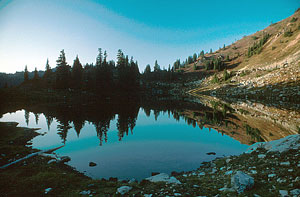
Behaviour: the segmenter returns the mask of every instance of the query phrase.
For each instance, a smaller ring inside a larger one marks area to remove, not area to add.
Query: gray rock
[[[269,174],[268,177],[271,178],[275,177],[277,175],[275,174]]]
[[[288,161],[286,162],[281,162],[280,165],[285,166],[289,166],[290,164],[290,162]]]
[[[91,193],[91,191],[89,190],[85,190],[87,191],[83,191],[78,194],[85,195],[90,195]]]
[[[129,192],[132,188],[133,187],[127,186],[122,186],[118,188],[116,193],[118,194],[119,192],[122,196],[123,195]]]
[[[259,153],[258,158],[262,159],[266,157],[267,156],[263,154],[260,154]]]
[[[169,175],[165,173],[160,173],[160,174],[146,178],[145,180],[147,180],[151,182],[164,182],[168,183],[181,184],[181,182],[174,177],[169,177]]]
[[[52,189],[53,188],[49,188],[45,189],[45,194],[48,194]]]
[[[71,160],[71,158],[67,156],[62,156],[62,158],[61,156],[57,162],[59,163],[63,163],[67,162]]]
[[[254,178],[246,174],[241,171],[237,171],[235,175],[231,177],[231,184],[235,190],[239,193],[245,192],[244,191],[244,190],[253,188],[254,182]]]
[[[296,196],[300,196],[300,189],[293,189],[295,190],[291,190],[290,193],[291,195]]]
[[[279,193],[281,197],[285,197],[289,196],[288,193],[288,191],[286,190],[279,190]]]
[[[225,171],[225,175],[229,175],[233,173],[233,171],[231,170],[226,172]]]
[[[56,159],[52,159],[47,162],[49,164],[56,163],[58,161]]]

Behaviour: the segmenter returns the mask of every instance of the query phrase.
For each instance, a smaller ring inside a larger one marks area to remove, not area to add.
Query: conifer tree
[[[27,82],[29,80],[29,76],[28,72],[27,65],[25,66],[24,75],[24,82]]]
[[[72,84],[75,89],[80,89],[81,87],[83,75],[83,68],[78,57],[78,55],[77,55],[75,60],[74,61],[72,69]]]
[[[159,65],[156,59],[154,66],[154,72],[157,72],[161,70]]]
[[[57,61],[56,78],[56,87],[60,89],[65,89],[69,87],[70,77],[70,66],[67,64],[64,50],[62,50],[61,52],[60,50],[60,55]]]
[[[37,68],[35,67],[33,80],[34,79],[36,82],[39,78]]]

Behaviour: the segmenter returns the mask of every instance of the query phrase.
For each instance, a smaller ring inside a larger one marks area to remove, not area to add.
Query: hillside
[[[191,64],[182,69],[185,73],[196,72],[206,72],[207,76],[203,81],[200,87],[190,92],[193,93],[203,93],[213,95],[251,95],[251,93],[258,95],[261,94],[275,95],[283,97],[297,96],[297,92],[299,92],[300,76],[300,8],[293,15],[281,21],[272,24],[266,28],[251,35],[244,37],[233,44],[212,53],[207,53],[202,57],[198,58],[196,64]],[[220,59],[224,65],[222,69],[218,71],[205,69],[205,63],[213,58]],[[223,69],[227,69],[228,75],[224,80],[224,73]],[[284,88],[288,88],[284,92],[280,91]],[[275,89],[278,89],[274,92],[271,92]],[[291,95],[287,93],[295,93]],[[213,76],[214,72],[217,75]]]

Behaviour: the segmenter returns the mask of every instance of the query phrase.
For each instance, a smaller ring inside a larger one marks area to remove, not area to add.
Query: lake
[[[129,105],[122,109],[119,107],[109,107],[109,105],[99,105],[101,106],[91,108],[85,107],[81,108],[68,106],[43,109],[36,110],[36,109],[19,110],[12,113],[5,113],[0,120],[1,122],[12,121],[18,122],[20,127],[40,128],[39,133],[43,134],[32,139],[32,147],[43,150],[56,147],[65,144],[65,146],[55,152],[61,156],[68,156],[72,159],[68,164],[73,167],[91,177],[96,178],[105,178],[116,177],[120,179],[130,179],[134,178],[138,180],[151,176],[151,172],[164,172],[169,174],[173,171],[187,171],[197,169],[205,161],[210,161],[217,157],[240,154],[247,149],[248,145],[244,144],[225,134],[214,129],[199,125],[194,121],[181,114],[184,110],[174,109],[170,110],[164,109],[152,109],[148,107],[141,107],[137,105]],[[88,166],[91,161],[98,165],[92,167]],[[215,152],[217,155],[207,155],[208,152]]]

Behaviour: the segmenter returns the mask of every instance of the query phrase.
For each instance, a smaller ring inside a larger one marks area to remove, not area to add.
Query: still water
[[[129,179],[134,178],[139,180],[151,176],[151,172],[164,172],[169,174],[173,171],[187,171],[197,169],[203,161],[209,161],[217,157],[239,154],[246,150],[248,146],[241,143],[230,137],[211,129],[205,128],[201,129],[196,125],[187,124],[183,117],[176,117],[164,112],[159,112],[159,116],[155,111],[146,112],[142,108],[138,108],[135,117],[130,119],[129,123],[124,125],[122,122],[121,114],[116,113],[113,117],[100,122],[82,119],[80,124],[75,121],[66,120],[64,121],[60,120],[56,117],[50,117],[44,113],[33,113],[25,110],[21,110],[11,113],[4,114],[0,120],[4,122],[9,121],[13,121],[18,122],[20,127],[40,128],[39,132],[45,135],[36,136],[32,141],[32,147],[43,150],[60,146],[65,143],[64,147],[55,152],[61,156],[68,156],[72,159],[67,163],[88,176],[95,178],[103,178],[116,177],[120,179]],[[97,164],[95,167],[90,167],[88,162],[93,162]],[[207,155],[208,152],[215,152],[217,155]]]

